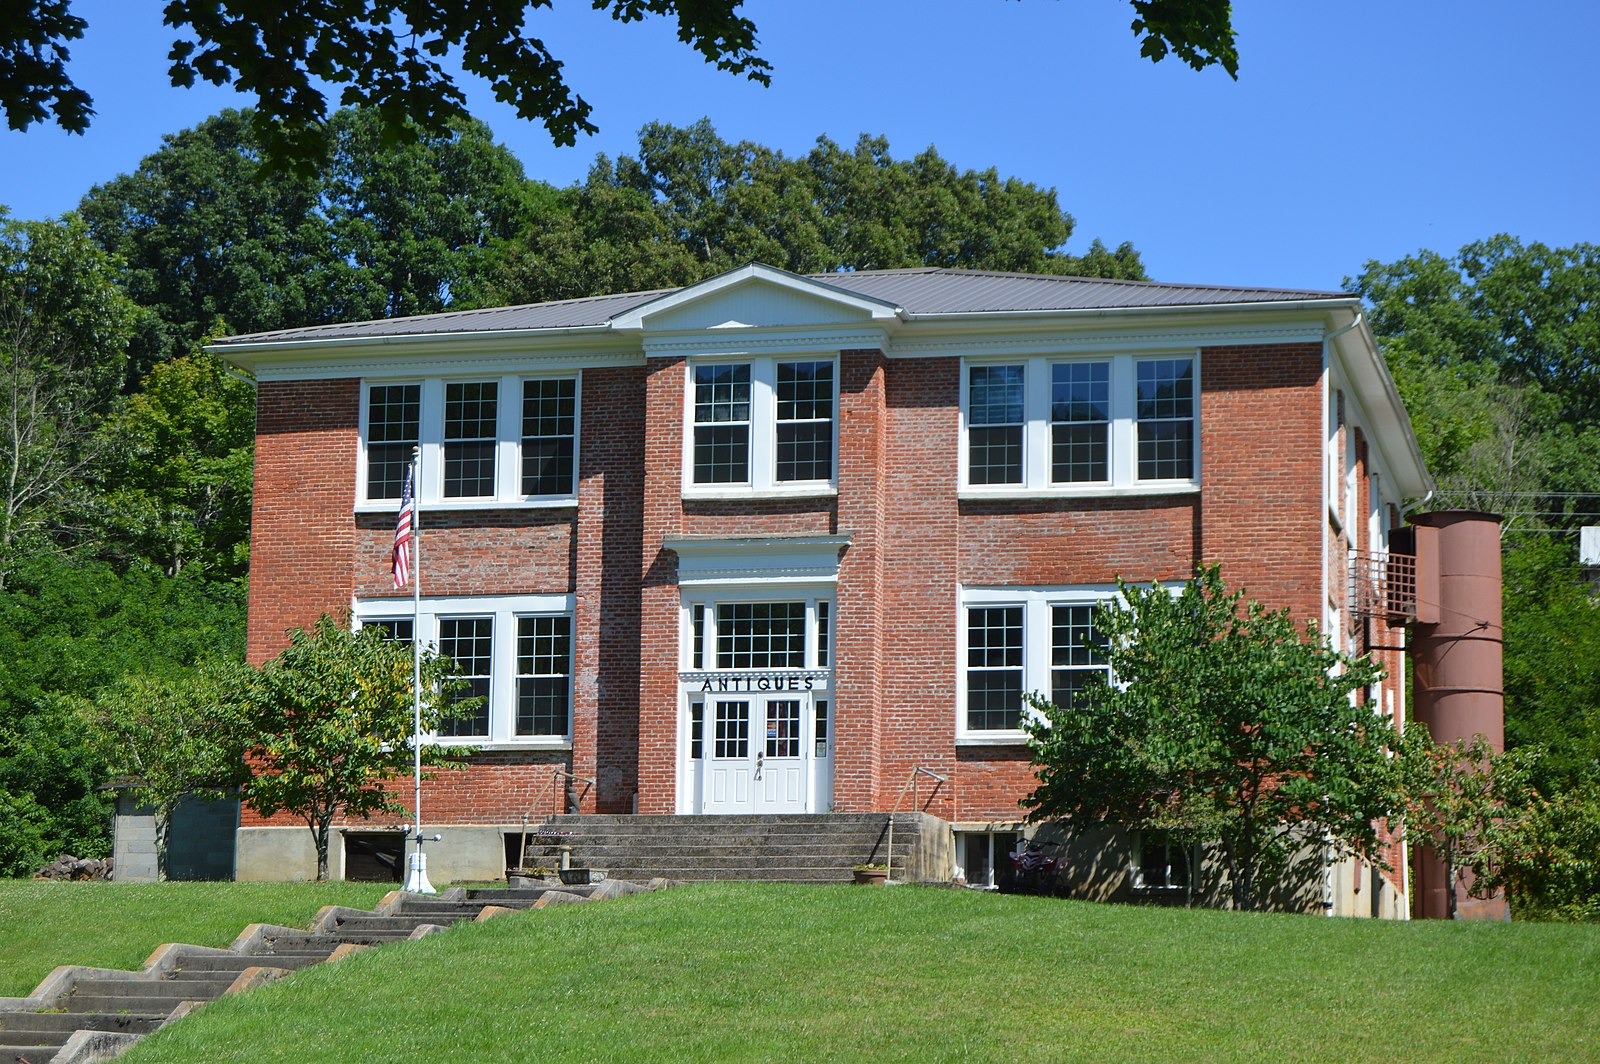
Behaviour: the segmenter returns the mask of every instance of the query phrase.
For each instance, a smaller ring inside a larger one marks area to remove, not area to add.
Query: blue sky
[[[1600,35],[1600,5],[1587,0],[1433,3],[1357,0],[1337,4],[1252,0],[1234,3],[1241,58],[1240,78],[1139,58],[1124,0],[753,0],[744,9],[760,29],[761,53],[775,65],[774,84],[765,89],[705,66],[661,20],[621,27],[588,10],[587,0],[557,0],[558,12],[536,12],[532,25],[566,64],[569,82],[592,104],[600,133],[571,148],[553,148],[542,126],[521,123],[478,84],[467,85],[473,109],[522,160],[529,174],[562,185],[581,178],[596,153],[631,153],[639,126],[653,120],[684,124],[709,115],[721,135],[802,153],[822,134],[848,145],[862,132],[886,135],[897,158],[933,145],[959,167],[988,168],[1054,188],[1078,225],[1069,247],[1081,251],[1091,238],[1134,242],[1155,279],[1331,289],[1368,259],[1389,260],[1425,247],[1446,252],[1499,231],[1559,245],[1600,240],[1600,139],[1592,44]],[[98,114],[87,136],[70,136],[48,126],[0,134],[0,202],[25,219],[69,211],[91,186],[132,168],[169,133],[249,99],[226,88],[171,89],[164,73],[172,32],[160,25],[161,0],[77,0],[73,7],[91,26],[73,52],[73,76],[94,98]]]

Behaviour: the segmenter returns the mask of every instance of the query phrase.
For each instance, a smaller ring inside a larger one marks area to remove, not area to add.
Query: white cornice
[[[850,542],[849,534],[813,536],[773,536],[769,537],[672,535],[664,538],[663,546],[677,554],[679,559],[678,584],[683,587],[781,583],[788,584],[831,583],[837,581],[840,553]]]
[[[700,355],[726,356],[780,352],[833,351],[852,349],[887,349],[890,341],[880,329],[841,328],[835,325],[810,328],[756,329],[723,329],[651,335],[647,331],[641,338],[643,350],[649,357],[674,357]]]
[[[358,377],[373,379],[533,373],[621,366],[643,366],[644,355],[637,351],[562,349],[538,350],[526,348],[495,354],[456,349],[441,342],[426,353],[398,354],[386,351],[331,361],[319,358],[286,359],[257,365],[254,374],[259,381],[323,379]]]
[[[873,319],[892,319],[898,316],[900,309],[890,303],[758,263],[752,263],[659,297],[612,318],[611,326],[618,331],[635,331],[646,328],[650,317],[702,300],[716,293],[750,284],[765,284],[833,303],[866,314]]]
[[[894,337],[887,352],[890,358],[993,355],[1177,349],[1185,350],[1221,345],[1321,342],[1327,329],[1320,321],[1289,323],[1278,322],[1206,328],[1152,329],[1078,329],[1070,331],[942,332],[928,333],[905,331]]]

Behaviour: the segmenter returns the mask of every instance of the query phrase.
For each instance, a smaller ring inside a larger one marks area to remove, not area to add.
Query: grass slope
[[[216,1004],[145,1041],[123,1061],[300,1061],[311,1045],[319,1062],[405,1058],[438,1061],[766,1059],[1363,1059],[1382,1056],[1411,1060],[1596,1059],[1600,1049],[1600,928],[1550,925],[1406,924],[1110,906],[944,890],[721,884],[507,917],[417,942],[388,946]]]
[[[0,996],[26,996],[58,964],[137,969],[156,946],[168,941],[226,947],[249,922],[273,923],[305,927],[323,905],[340,904],[371,908],[390,887],[381,884],[201,883],[140,884],[0,880]]]

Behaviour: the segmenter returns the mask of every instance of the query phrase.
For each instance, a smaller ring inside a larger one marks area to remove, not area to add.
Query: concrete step
[[[56,1057],[60,1045],[41,1046],[13,1045],[0,1042],[0,1064],[47,1064]]]
[[[265,955],[237,954],[189,957],[180,959],[179,966],[168,973],[170,978],[185,978],[221,972],[237,974],[247,968],[261,966],[296,970],[327,960],[328,952],[315,951],[299,954],[282,953]]]
[[[95,1014],[52,1012],[22,1012],[18,1013],[0,1013],[0,1042],[12,1039],[14,1032],[59,1032],[68,1035],[73,1031],[82,1029],[120,1033],[147,1033],[158,1027],[159,1019],[116,1013]]]
[[[185,1000],[211,1000],[205,994],[184,996],[181,990],[171,998],[159,998],[132,996],[94,995],[73,995],[63,999],[62,1005],[67,1013],[119,1013],[137,1017],[160,1018],[167,1016],[178,1003]]]
[[[332,931],[341,934],[356,932],[363,933],[373,933],[402,931],[407,934],[424,924],[437,924],[446,925],[476,916],[475,910],[470,917],[458,912],[454,913],[439,912],[422,914],[407,914],[391,916],[369,916],[347,917],[338,921]]]
[[[100,978],[80,979],[74,984],[73,997],[103,995],[139,998],[161,998],[198,992],[218,996],[235,980],[236,974],[225,973],[212,973],[183,980],[154,979],[135,979],[123,980]]]

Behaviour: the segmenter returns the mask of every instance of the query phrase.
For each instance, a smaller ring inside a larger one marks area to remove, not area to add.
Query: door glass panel
[[[818,700],[814,702],[815,714],[815,756],[824,757],[828,756],[829,725],[829,704],[827,700]]]
[[[797,700],[769,700],[766,704],[766,757],[798,757],[800,753],[800,711],[801,703]]]
[[[715,758],[743,758],[749,756],[749,703],[745,701],[718,701],[715,705],[715,733],[714,754]]]

